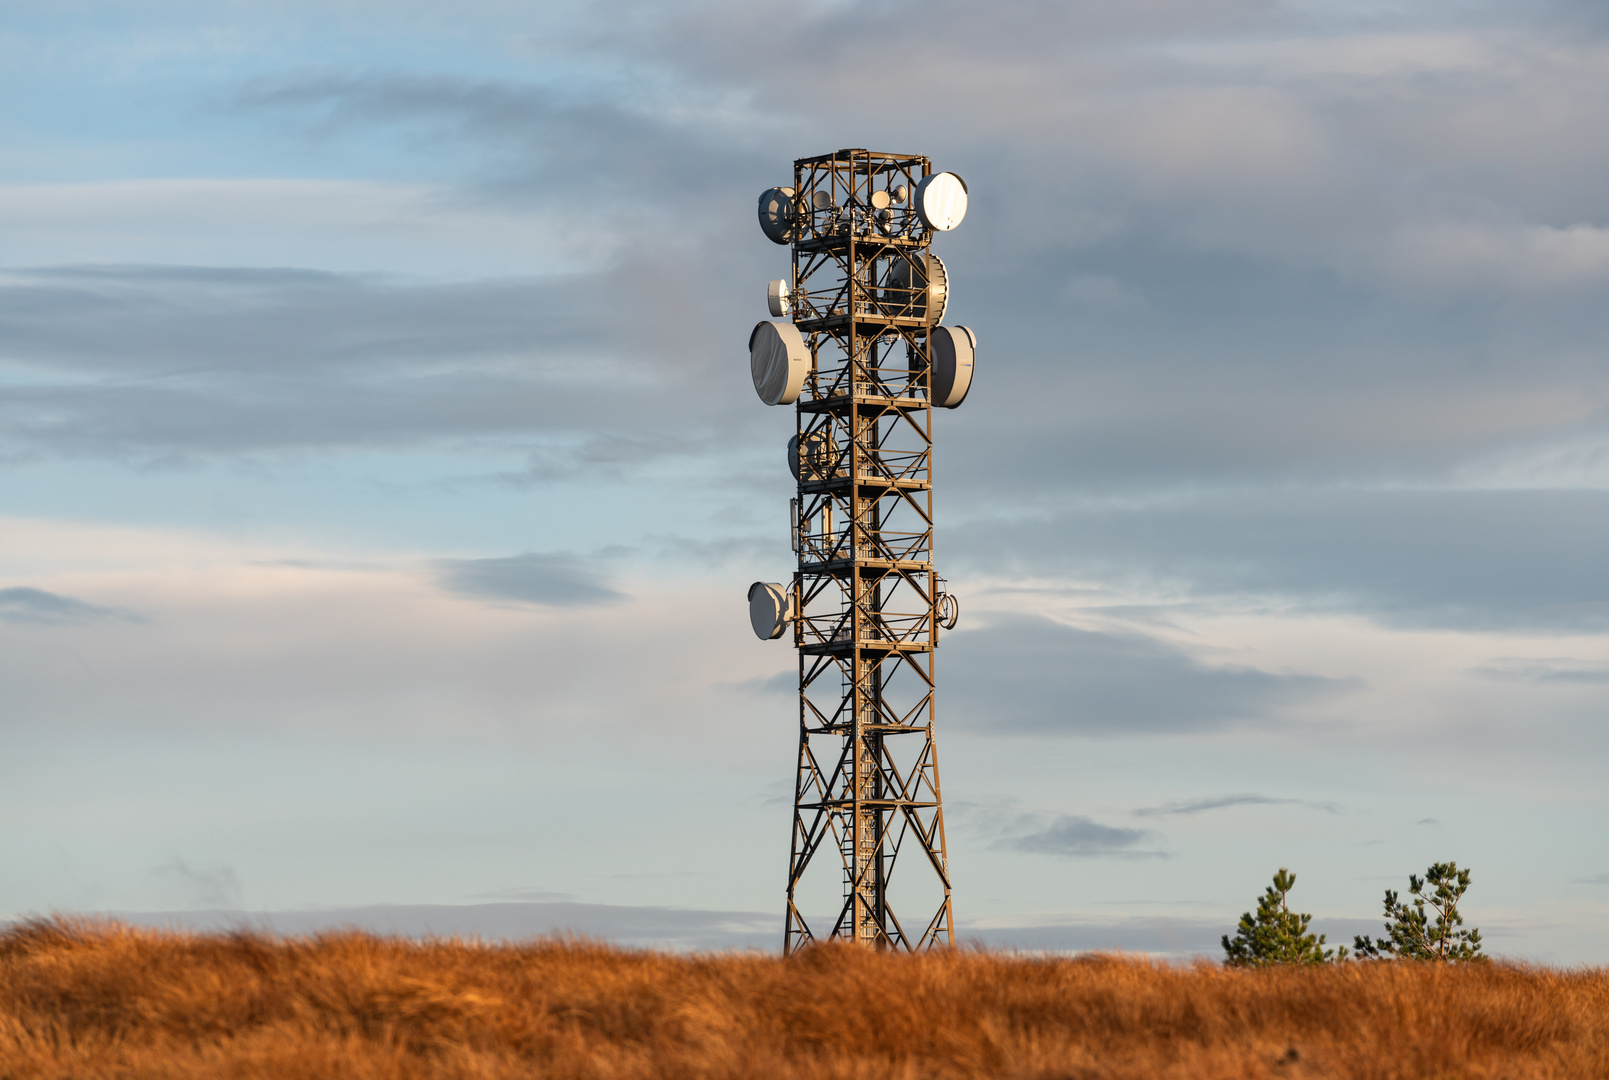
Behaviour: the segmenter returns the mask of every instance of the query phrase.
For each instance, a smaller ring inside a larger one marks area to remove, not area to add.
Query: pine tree
[[[1479,929],[1461,930],[1464,920],[1456,906],[1470,883],[1471,871],[1458,869],[1455,862],[1432,864],[1423,879],[1410,873],[1410,893],[1415,897],[1411,904],[1400,903],[1396,891],[1385,889],[1386,936],[1377,941],[1366,935],[1355,936],[1355,948],[1360,958],[1385,959],[1389,957],[1442,962],[1484,962]],[[1427,882],[1436,888],[1428,899],[1422,891]],[[1432,923],[1426,911],[1427,901],[1436,916]]]
[[[1239,922],[1235,939],[1225,934],[1222,939],[1227,965],[1258,967],[1280,964],[1316,964],[1347,957],[1347,948],[1325,950],[1325,936],[1306,933],[1312,915],[1291,913],[1286,898],[1297,878],[1285,868],[1280,868],[1273,878],[1273,883],[1260,898],[1256,915],[1244,913]]]

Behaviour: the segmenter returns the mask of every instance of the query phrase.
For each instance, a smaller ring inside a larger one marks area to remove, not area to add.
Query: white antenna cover
[[[942,172],[925,177],[917,186],[915,194],[916,209],[925,224],[936,231],[948,231],[959,225],[966,214],[968,198],[967,186],[962,178],[951,172]]]
[[[964,326],[951,327],[937,326],[931,331],[929,341],[932,365],[931,376],[931,400],[933,405],[953,409],[960,405],[967,396],[973,375],[976,342],[972,331]]]
[[[793,324],[762,321],[754,327],[749,340],[752,377],[755,389],[762,401],[769,405],[790,404],[797,400],[812,365],[810,351],[797,327]]]
[[[791,291],[787,281],[779,279],[770,281],[768,287],[768,308],[771,315],[775,317],[782,317],[787,315],[790,309]]]
[[[790,590],[780,583],[754,582],[748,591],[751,625],[757,637],[764,641],[781,637],[789,622],[796,617],[796,608]]]
[[[794,198],[795,192],[792,187],[775,187],[763,191],[759,197],[758,210],[759,223],[768,238],[778,245],[788,245],[794,239],[797,222],[797,209]]]
[[[891,204],[892,199],[890,193],[885,190],[875,190],[870,193],[869,200],[871,207],[876,210],[883,210],[888,208]]]

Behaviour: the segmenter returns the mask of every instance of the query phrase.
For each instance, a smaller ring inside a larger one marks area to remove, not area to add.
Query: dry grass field
[[[348,933],[307,939],[161,934],[117,925],[56,922],[21,924],[0,935],[0,1079],[160,1078],[725,1078],[984,1078],[1609,1077],[1609,970],[1562,971],[1500,964],[1455,968],[1413,964],[1358,964],[1303,970],[1231,971],[1210,963],[1180,968],[1111,956],[1047,959],[966,950],[912,957],[825,946],[788,961],[761,955],[684,956],[620,950],[585,942],[542,940],[516,946],[454,941],[420,943]]]

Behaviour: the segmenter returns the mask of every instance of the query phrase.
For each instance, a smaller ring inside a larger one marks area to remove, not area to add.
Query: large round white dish
[[[798,213],[794,198],[795,192],[792,187],[775,187],[763,191],[759,197],[758,212],[760,226],[769,239],[780,245],[790,244],[795,237]]]
[[[772,640],[780,637],[793,617],[792,599],[788,589],[780,583],[754,582],[748,590],[751,626],[756,636],[762,640]]]
[[[798,399],[811,366],[811,354],[800,332],[793,323],[762,321],[754,327],[749,340],[751,374],[756,392],[767,405],[791,404]]]
[[[954,409],[963,402],[969,390],[973,375],[975,352],[975,338],[971,330],[963,326],[952,327],[939,326],[932,329],[929,340],[932,367],[930,392],[932,405]]]
[[[915,206],[923,222],[936,231],[948,231],[959,225],[966,214],[968,197],[967,186],[962,178],[951,172],[942,172],[925,177],[917,186],[915,194]]]

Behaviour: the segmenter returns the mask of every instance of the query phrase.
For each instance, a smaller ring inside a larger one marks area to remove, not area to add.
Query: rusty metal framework
[[[949,872],[934,728],[935,668],[944,586],[933,567],[931,334],[942,313],[933,283],[943,275],[928,251],[933,235],[908,197],[932,170],[927,157],[851,149],[795,161],[796,220],[789,313],[808,344],[813,364],[796,407],[798,495],[793,505],[795,641],[799,657],[799,736],[784,952],[826,936],[912,951],[954,941]],[[841,903],[830,926],[810,926],[799,902],[808,871],[841,868]],[[904,200],[883,195],[905,188]]]

